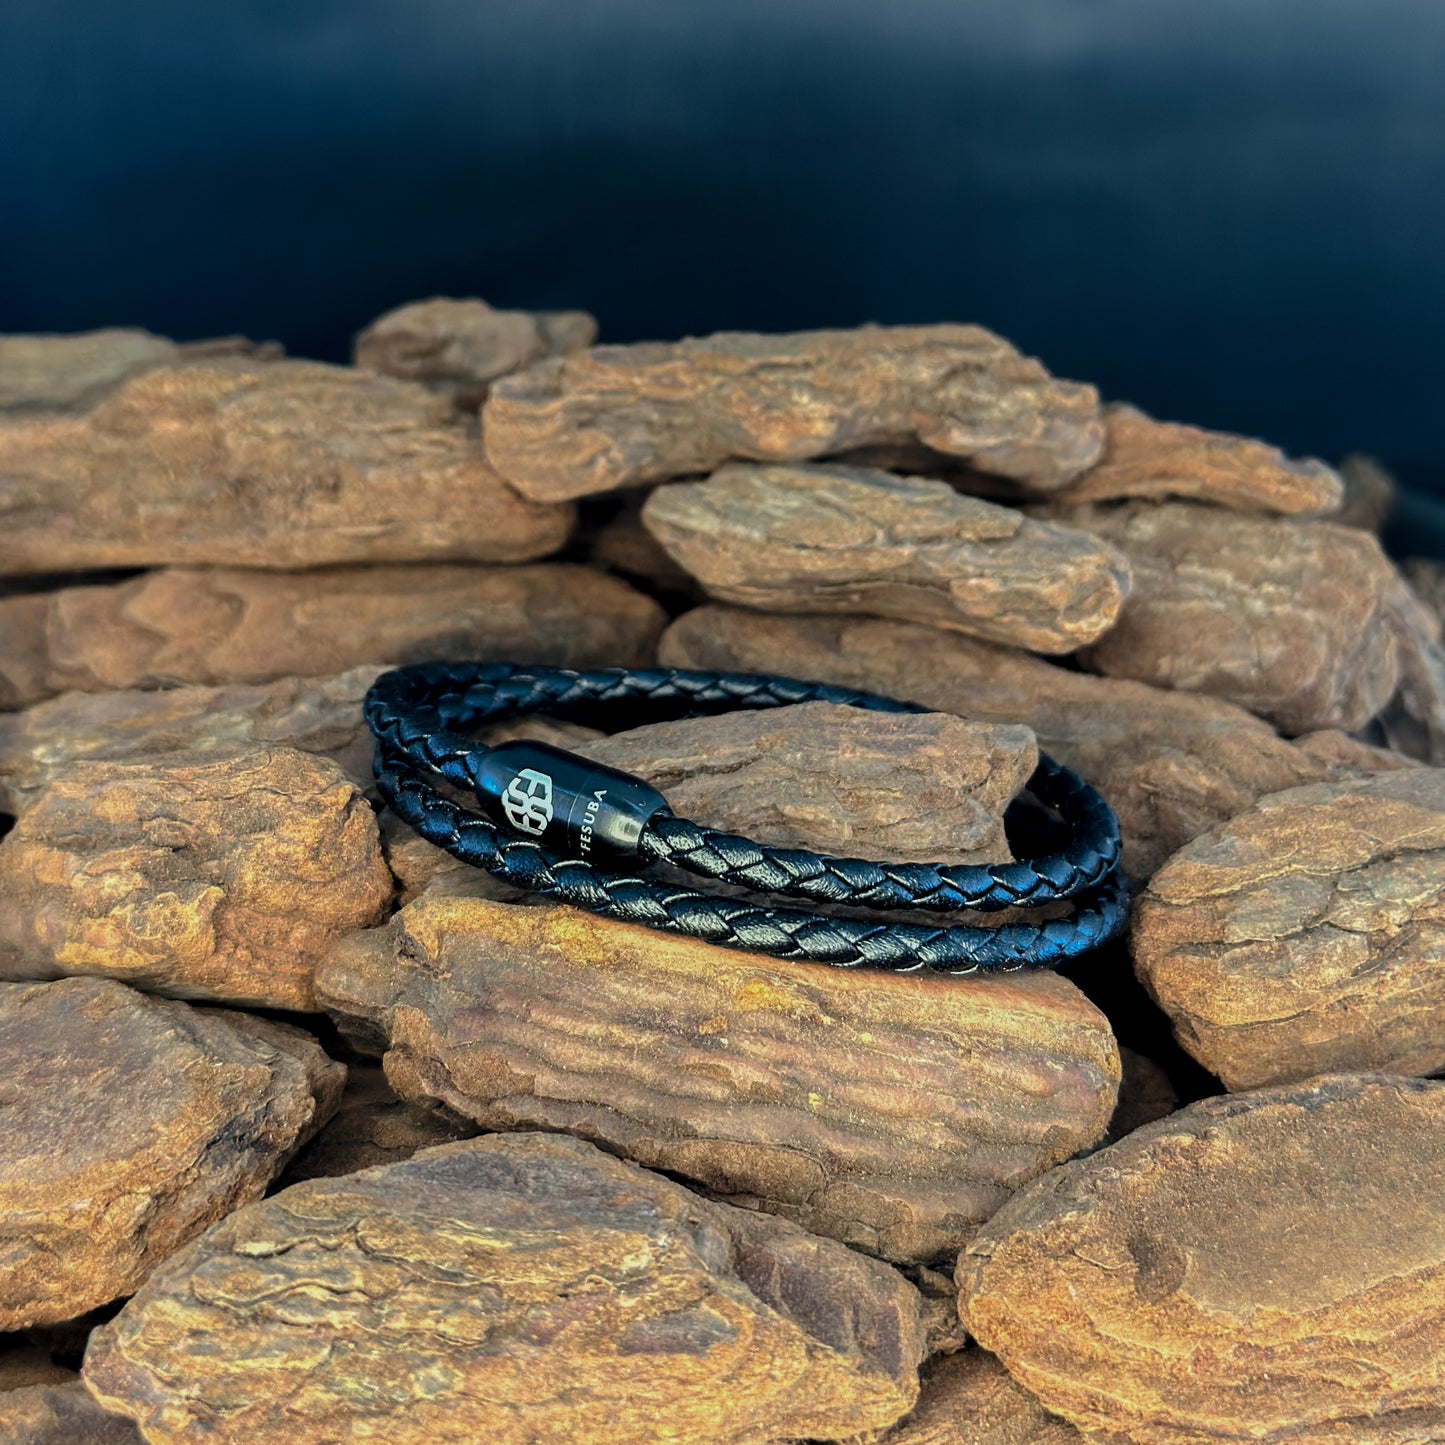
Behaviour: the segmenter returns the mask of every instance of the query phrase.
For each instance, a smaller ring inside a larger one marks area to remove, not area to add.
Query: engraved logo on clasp
[[[529,768],[523,768],[515,775],[501,796],[502,807],[509,821],[520,831],[539,837],[553,818],[553,788],[551,775]]]

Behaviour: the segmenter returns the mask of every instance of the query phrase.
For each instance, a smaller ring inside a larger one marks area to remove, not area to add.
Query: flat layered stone
[[[669,627],[658,647],[664,665],[789,674],[878,692],[972,719],[1025,724],[1036,734],[1041,750],[1080,773],[1102,793],[1117,813],[1123,834],[1125,870],[1142,880],[1185,842],[1248,807],[1259,795],[1328,776],[1332,765],[1280,738],[1265,722],[1221,700],[1063,669],[1022,652],[913,624],[870,619],[774,616],[710,605],[685,614]]]
[[[378,317],[355,338],[353,353],[357,368],[420,383],[450,400],[459,410],[476,411],[495,380],[548,357],[570,354],[594,343],[598,329],[594,318],[583,311],[531,312],[497,310],[478,298],[435,298],[405,304]]]
[[[50,979],[75,974],[101,975],[175,997],[313,1011],[312,969],[338,936],[381,922],[389,908],[393,883],[382,856],[374,814],[357,787],[330,761],[275,744],[197,754],[171,753],[135,760],[78,762],[37,796],[0,845],[0,979]]]
[[[268,681],[292,676],[331,676],[364,663],[395,664],[436,659],[535,661],[567,666],[634,665],[648,661],[665,616],[658,604],[614,578],[574,565],[546,563],[519,567],[375,566],[286,573],[236,569],[164,569],[117,583],[0,598],[0,630],[11,642],[0,662],[0,706],[19,707],[63,691]]]
[[[1445,1067],[1445,769],[1415,768],[1351,782],[1314,784],[1263,797],[1242,814],[1188,844],[1156,873],[1134,907],[1130,942],[1138,976],[1170,1017],[1181,1045],[1234,1091],[1330,1071],[1365,1070],[1427,1075]]]
[[[440,1104],[486,1129],[551,1129],[591,1138],[614,1152],[695,1182],[721,1198],[788,1217],[816,1232],[898,1261],[946,1257],[1012,1190],[1105,1135],[1119,1081],[1118,1053],[1106,1021],[1072,984],[1048,970],[968,979],[828,968],[728,950],[554,905],[519,906],[438,887],[405,906],[386,926],[341,939],[316,977],[322,1004],[363,1047],[385,1041],[387,1079],[403,1098]]]
[[[1105,407],[1106,442],[1102,456],[1095,465],[1057,494],[1061,501],[1096,502],[1129,498],[1197,500],[1239,510],[1314,517],[1339,511],[1345,494],[1341,475],[1317,459],[1294,460],[1261,441],[1182,424],[1156,421],[1131,405],[1115,404]]]
[[[1262,715],[1288,734],[1333,727],[1354,732],[1385,707],[1400,680],[1400,661],[1391,608],[1399,577],[1371,534],[1326,521],[1246,515],[1206,505],[1174,502],[1049,507],[1050,518],[1093,532],[1127,556],[1134,584],[1114,627],[1082,655],[1086,665],[1107,675],[1219,697]]]
[[[560,1135],[508,1133],[427,1149],[408,1162],[298,1185],[236,1212],[167,1264],[91,1342],[83,1377],[104,1406],[135,1418],[151,1445],[196,1439],[290,1445],[383,1438],[397,1445],[660,1445],[671,1440],[763,1445],[789,1436],[834,1439],[891,1424],[912,1406],[922,1345],[917,1292],[890,1268],[780,1220],[702,1200],[677,1184]]]
[[[294,1151],[336,1107],[345,1073],[307,1033],[270,1021],[147,997],[108,979],[78,978],[31,985],[0,983],[0,1094],[6,1121],[0,1152],[0,1331],[59,1322],[134,1292],[157,1264],[232,1209],[258,1197]]]
[[[527,497],[553,501],[711,471],[727,460],[797,462],[871,445],[918,441],[937,453],[967,458],[974,466],[1047,490],[1063,485],[1098,460],[1104,431],[1094,387],[1053,379],[1041,364],[981,327],[945,324],[765,335],[729,332],[674,342],[595,347],[578,355],[546,361],[494,384],[482,413],[489,461]]]
[[[378,560],[521,561],[546,555],[563,545],[574,521],[571,508],[523,499],[487,465],[475,436],[456,421],[449,402],[414,383],[320,363],[230,358],[143,370],[81,413],[23,416],[0,421],[0,573],[41,573],[102,567],[204,564],[289,568]]]
[[[98,1405],[79,1381],[64,1384],[36,1385],[0,1393],[0,1445],[142,1445],[142,1438],[130,1419],[109,1414]]]
[[[93,759],[144,759],[159,753],[201,754],[248,744],[279,743],[332,759],[358,787],[370,787],[375,743],[361,713],[364,694],[381,669],[373,663],[327,678],[284,677],[271,682],[66,693],[16,713],[0,714],[0,811],[19,814],[49,783],[68,774],[75,763]]]
[[[731,464],[704,481],[675,483],[655,489],[642,509],[642,521],[667,552],[717,599],[779,612],[866,613],[917,621],[1044,653],[1066,653],[1098,638],[1112,626],[1129,591],[1129,567],[1120,553],[1084,532],[1026,518],[1021,512],[957,492],[945,482],[855,467]]]
[[[986,1224],[958,1261],[959,1302],[969,1329],[1042,1404],[1109,1445],[1199,1445],[1215,1441],[1302,1445],[1403,1445],[1445,1436],[1445,1084],[1372,1075],[1326,1075],[1304,1083],[1203,1100],[1088,1157],[1063,1166],[1012,1199]]]

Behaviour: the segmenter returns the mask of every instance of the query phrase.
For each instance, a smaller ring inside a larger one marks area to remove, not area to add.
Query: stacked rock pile
[[[1438,568],[1393,565],[1376,541],[1391,483],[1364,458],[1333,467],[1100,401],[977,326],[937,325],[597,347],[592,319],[434,299],[383,316],[358,338],[354,367],[315,364],[234,339],[182,346],[135,331],[0,341],[0,1045],[0,1432],[3,1442],[494,1442],[498,1445],[1019,1445],[1445,1441],[1445,1080],[1445,904],[1445,673]],[[1090,780],[1118,811],[1135,903],[1129,939],[1067,968],[967,978],[842,970],[729,951],[520,897],[419,840],[377,805],[360,699],[383,667],[430,658],[711,667],[819,678],[925,703],[926,715],[870,714],[820,703],[601,734],[563,722],[519,727],[650,779],[688,816],[775,842],[888,860],[1008,861],[1003,812],[1044,750]]]

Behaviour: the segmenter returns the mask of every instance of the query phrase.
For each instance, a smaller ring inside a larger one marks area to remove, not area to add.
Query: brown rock
[[[526,496],[549,502],[712,470],[729,459],[796,462],[870,445],[918,440],[939,453],[965,457],[982,470],[1022,480],[1045,491],[1062,485],[1097,460],[1104,436],[1093,387],[1053,379],[1041,365],[980,326],[940,325],[860,328],[775,335],[724,333],[676,342],[597,347],[573,357],[547,361],[494,385],[483,412],[486,450],[493,465]]]
[[[1154,1060],[1136,1050],[1121,1046],[1121,1082],[1118,1104],[1110,1124],[1108,1142],[1121,1138],[1134,1130],[1174,1112],[1180,1105],[1178,1093],[1166,1070]]]
[[[660,606],[617,579],[564,563],[523,567],[383,566],[289,573],[223,569],[166,569],[113,585],[69,588],[45,594],[0,598],[0,632],[13,640],[0,662],[0,706],[17,707],[70,688],[86,691],[192,683],[263,682],[291,676],[330,676],[354,666],[442,659],[537,661],[570,666],[639,663],[648,660],[665,617]]]
[[[563,545],[573,522],[572,509],[526,501],[509,489],[485,463],[475,436],[455,422],[448,402],[411,383],[320,363],[222,358],[212,363],[152,369],[131,378],[82,415],[42,415],[0,422],[0,573],[41,573],[95,567],[213,564],[282,568],[377,560],[519,561],[546,555]]]
[[[6,1394],[22,1388],[66,1383],[77,1379],[76,1371],[67,1368],[56,1360],[51,1349],[42,1343],[31,1342],[24,1333],[0,1337],[0,1407]],[[3,1429],[0,1429],[0,1441],[4,1440]]]
[[[664,793],[675,812],[710,827],[735,831],[771,845],[891,861],[970,863],[1012,861],[1002,826],[1004,808],[1028,781],[1037,763],[1037,746],[1027,727],[965,722],[947,714],[886,714],[815,701],[764,711],[745,711],[648,725],[593,741],[565,744],[579,753],[644,778]]]
[[[1105,407],[1106,444],[1099,462],[1057,494],[1061,501],[1096,502],[1127,498],[1185,498],[1240,510],[1314,516],[1338,511],[1345,491],[1340,475],[1318,460],[1293,461],[1261,441],[1180,424],[1157,422],[1130,405],[1116,404]]]
[[[0,1395],[0,1445],[142,1445],[142,1438],[131,1420],[106,1413],[78,1380],[71,1383],[32,1386]]]
[[[1445,615],[1445,561],[1424,557],[1408,557],[1401,564],[1401,569],[1412,592],[1437,620]]]
[[[1383,708],[1399,682],[1400,664],[1391,616],[1391,600],[1399,580],[1373,535],[1329,522],[1242,515],[1220,508],[1180,502],[1049,508],[1049,516],[1100,535],[1127,556],[1133,577],[1132,589],[1115,626],[1084,655],[1085,664],[1108,675],[1221,697],[1264,716],[1289,734],[1328,728],[1357,729]]]
[[[1181,1045],[1233,1090],[1245,1089],[1333,1070],[1372,1070],[1424,1074],[1445,1068],[1445,974],[1439,966],[1445,944],[1445,769],[1418,768],[1346,782],[1314,784],[1267,796],[1235,818],[1190,843],[1156,873],[1134,908],[1131,943],[1138,975],[1172,1020]]]
[[[1079,673],[1012,650],[920,626],[872,619],[790,618],[712,606],[697,609],[672,623],[658,647],[665,665],[782,673],[880,692],[976,720],[1022,723],[1033,729],[1042,750],[1077,771],[1101,791],[1119,816],[1124,838],[1124,866],[1132,877],[1143,879],[1187,840],[1243,810],[1260,794],[1325,777],[1325,764],[1280,738],[1262,721],[1220,700]]]
[[[1390,747],[1410,757],[1436,764],[1445,763],[1445,649],[1442,645],[1442,626],[1439,611],[1421,596],[1405,577],[1396,576],[1389,606],[1392,631],[1400,659],[1400,687],[1376,722]],[[1417,566],[1412,573],[1429,588],[1429,575]]]
[[[362,715],[362,699],[380,669],[373,663],[327,678],[281,678],[268,683],[66,693],[18,713],[0,714],[0,810],[18,815],[45,786],[85,759],[142,759],[164,752],[200,754],[252,743],[279,743],[331,758],[363,790],[371,784],[374,742]]]
[[[0,335],[0,414],[84,410],[131,377],[180,360],[180,349],[174,342],[143,330],[114,328],[67,335]]]
[[[289,1156],[336,1107],[345,1073],[301,1030],[263,1020],[146,997],[108,979],[68,979],[41,985],[0,984],[0,1078],[6,1125],[0,1151],[0,1330],[61,1321],[133,1292],[161,1260],[241,1203],[257,1197]]]
[[[373,1166],[403,1162],[421,1149],[476,1135],[476,1127],[466,1121],[403,1101],[388,1087],[381,1069],[373,1064],[353,1064],[347,1068],[346,1084],[335,1113],[291,1161],[278,1182],[282,1187],[314,1178],[342,1176]]]
[[[1419,761],[1388,748],[1374,746],[1337,730],[1324,730],[1303,735],[1293,740],[1297,749],[1320,762],[1325,767],[1324,780],[1334,781],[1354,777],[1361,777],[1380,772],[1404,770],[1420,766]]]
[[[34,800],[0,847],[0,978],[46,979],[75,974],[105,975],[170,996],[300,1010],[313,1010],[312,973],[316,961],[339,935],[380,922],[389,906],[393,882],[382,858],[374,815],[354,785],[330,761],[279,746],[264,745],[197,755],[163,754],[137,761],[78,762]]]
[[[1066,653],[1099,637],[1112,625],[1129,590],[1129,571],[1121,555],[1082,532],[1033,521],[1016,510],[960,494],[943,482],[851,467],[729,465],[706,481],[677,483],[656,489],[643,507],[643,522],[668,552],[718,599],[781,612],[869,613],[922,622],[1048,653]]]
[[[569,354],[592,345],[598,329],[594,318],[582,311],[532,313],[496,310],[480,299],[435,298],[407,304],[381,315],[355,338],[354,363],[363,369],[420,383],[451,400],[459,410],[477,410],[493,381],[545,358]]]
[[[1337,523],[1379,533],[1389,518],[1398,497],[1398,485],[1392,475],[1376,459],[1353,452],[1341,461],[1339,471],[1344,487],[1344,498],[1340,510],[1332,517]]]
[[[674,594],[693,604],[705,599],[696,579],[674,560],[643,525],[641,510],[648,492],[641,489],[607,495],[582,505],[581,540],[586,562],[595,567],[641,580],[650,592]]]
[[[696,1181],[720,1197],[787,1216],[814,1231],[896,1260],[929,1260],[953,1252],[1012,1189],[1104,1136],[1118,1083],[1118,1054],[1105,1020],[1068,981],[1047,971],[963,980],[803,965],[727,950],[553,905],[524,907],[437,890],[410,903],[384,927],[341,940],[317,977],[323,1005],[355,1036],[388,1039],[387,1079],[404,1099],[439,1102],[487,1129],[554,1129],[584,1136],[639,1162]]]
[[[192,1440],[201,1428],[211,1440],[299,1445],[368,1438],[447,1445],[484,1440],[500,1445],[651,1445],[669,1440],[761,1445],[790,1435],[831,1439],[893,1422],[913,1404],[921,1345],[916,1291],[887,1267],[781,1221],[705,1201],[679,1186],[569,1137],[527,1134],[486,1137],[425,1150],[409,1162],[299,1185],[232,1215],[156,1273],[114,1321],[96,1332],[84,1376],[103,1404],[136,1418],[151,1445]]]
[[[961,1303],[968,1327],[1046,1407],[1120,1445],[1195,1445],[1216,1441],[1401,1445],[1445,1436],[1445,1338],[1439,1325],[1445,1290],[1445,1084],[1358,1074],[1201,1101],[1039,1181],[991,1218],[958,1262]]]

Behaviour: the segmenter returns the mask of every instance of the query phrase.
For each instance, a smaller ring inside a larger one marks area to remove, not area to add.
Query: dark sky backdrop
[[[587,306],[609,340],[882,321],[981,320],[1067,373],[1166,416],[1240,430],[1331,457],[1364,447],[1445,494],[1445,4],[1438,0],[234,0],[0,0],[0,330],[69,330],[129,322],[183,338],[239,331],[318,357],[344,358],[351,334],[378,311],[418,295],[475,293],[503,306]]]

